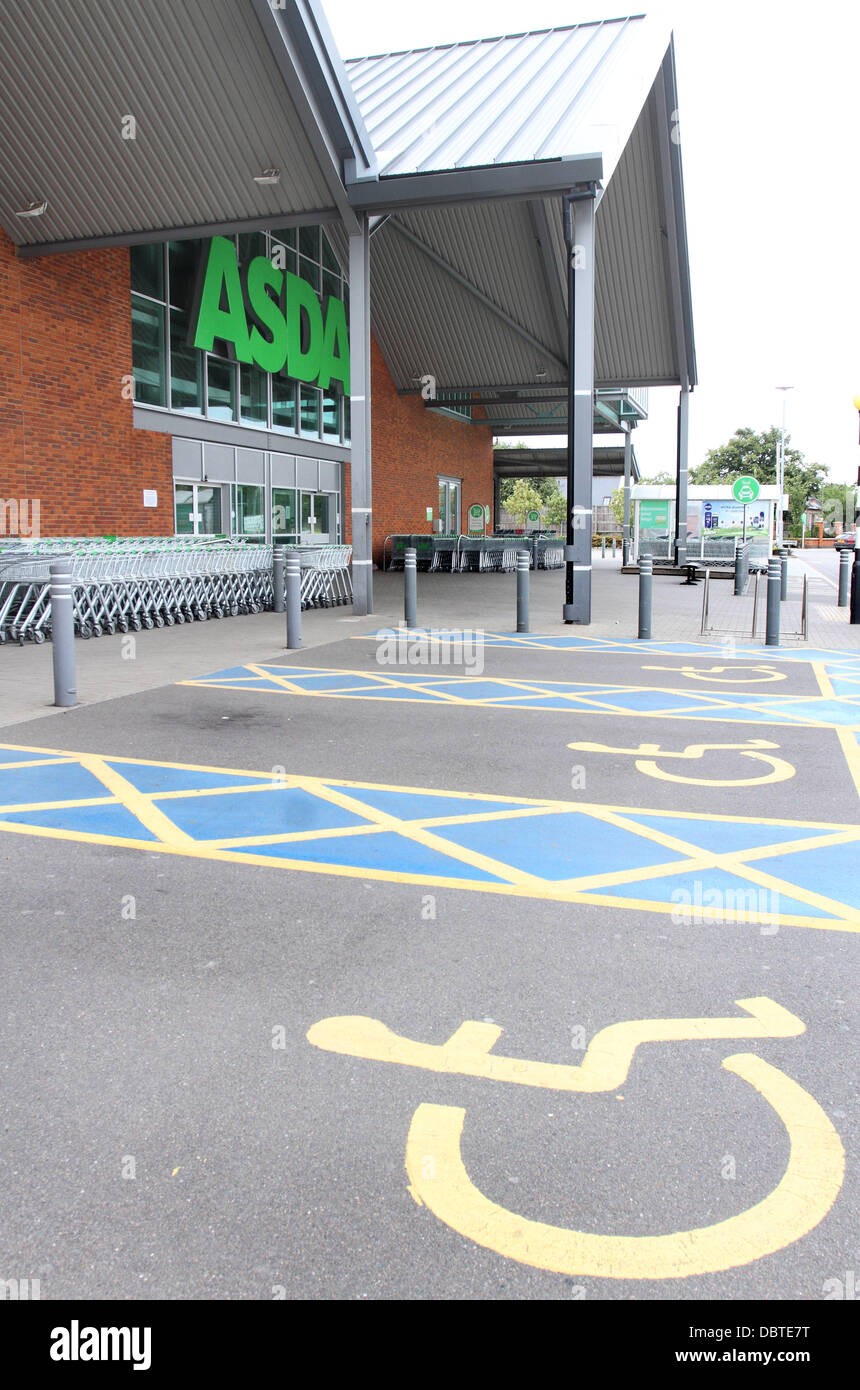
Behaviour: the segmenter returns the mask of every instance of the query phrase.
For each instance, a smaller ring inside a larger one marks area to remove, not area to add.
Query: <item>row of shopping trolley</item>
[[[509,535],[480,537],[402,534],[387,536],[383,545],[383,569],[403,570],[406,548],[415,548],[418,571],[430,572],[511,572],[515,570],[517,551],[528,550],[530,557],[530,569],[559,569],[564,563],[564,544],[562,539],[546,535]]]
[[[0,642],[44,642],[51,634],[50,566],[62,558],[72,570],[75,631],[84,638],[261,612],[274,606],[273,547],[236,540],[181,537],[101,540],[52,538],[25,546],[0,546]],[[326,607],[351,602],[350,546],[301,547],[302,607]]]

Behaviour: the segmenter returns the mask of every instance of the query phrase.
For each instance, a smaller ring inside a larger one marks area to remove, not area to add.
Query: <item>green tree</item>
[[[521,479],[517,478],[506,478],[502,480],[500,488],[500,498],[502,506],[511,511],[507,499],[517,484],[524,481],[530,485],[539,498],[539,505],[545,505],[550,503],[554,495],[559,495],[556,479],[552,478],[529,477]]]
[[[615,489],[610,498],[610,505],[614,518],[619,525],[623,527],[624,507],[624,487],[622,485]]]
[[[774,485],[776,481],[776,455],[781,430],[774,428],[759,434],[748,428],[739,428],[726,444],[709,451],[703,463],[690,472],[690,481],[695,485],[730,484],[741,475],[754,476],[762,485]],[[828,470],[825,466],[807,462],[801,452],[789,447],[789,436],[786,436],[784,491],[788,494],[791,525],[799,527],[808,498],[818,495],[826,479]]]
[[[675,473],[667,470],[663,470],[649,477],[643,477],[639,479],[639,483],[644,486],[656,486],[675,485],[676,481],[676,477]]]
[[[548,526],[559,527],[566,525],[567,513],[567,504],[565,496],[556,486],[545,505],[544,512],[544,521]]]
[[[540,510],[542,505],[542,498],[533,485],[533,480],[523,478],[514,481],[514,485],[509,491],[507,497],[503,499],[503,506],[515,519],[520,525],[525,526],[528,512],[532,510]]]
[[[853,524],[855,512],[855,500],[856,490],[854,486],[834,483],[826,483],[813,496],[821,508],[820,519],[823,523],[825,534],[831,535],[844,529],[850,529]]]

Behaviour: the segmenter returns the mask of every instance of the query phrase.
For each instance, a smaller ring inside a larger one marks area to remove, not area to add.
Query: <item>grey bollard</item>
[[[777,557],[773,557],[768,561],[767,584],[766,630],[766,646],[780,646],[780,621],[781,577],[782,561]]]
[[[616,557],[616,553],[617,541],[615,535],[612,538],[612,558],[615,559]]]
[[[404,564],[404,612],[405,624],[408,629],[414,629],[417,625],[417,551],[413,546],[405,549]]]
[[[50,565],[51,628],[54,695],[54,705],[61,707],[74,707],[78,703],[76,686],[73,584],[71,562],[66,560]]]
[[[782,601],[786,600],[788,596],[788,562],[789,552],[783,548],[780,552],[780,563],[781,567],[780,580],[780,597]]]
[[[745,544],[738,547],[735,557],[734,592],[735,596],[742,596],[745,592],[749,577],[749,550]]]
[[[601,536],[601,558],[605,558],[606,550],[606,540],[605,536]]]
[[[528,633],[530,629],[529,598],[529,583],[530,555],[528,551],[518,550],[516,554],[516,587],[517,609],[517,623],[516,632],[521,633]]]
[[[853,550],[844,549],[839,552],[838,607],[847,607],[849,603],[849,592],[854,554]]]
[[[643,640],[651,640],[653,571],[653,556],[640,556],[639,565],[639,622],[638,639]]]
[[[273,612],[280,613],[285,612],[285,574],[286,552],[284,546],[276,546],[273,550]]]
[[[285,588],[287,649],[300,649],[302,645],[301,573],[300,556],[295,552],[288,552],[285,559]]]

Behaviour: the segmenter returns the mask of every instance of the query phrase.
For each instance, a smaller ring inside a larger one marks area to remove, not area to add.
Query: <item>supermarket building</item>
[[[372,612],[372,566],[389,532],[463,529],[470,505],[494,506],[494,437],[568,435],[569,500],[565,619],[589,621],[594,432],[623,434],[627,455],[651,385],[679,388],[676,554],[683,556],[689,397],[696,380],[672,42],[668,29],[642,16],[342,62],[316,0],[140,0],[85,0],[47,16],[36,0],[22,0],[6,18],[0,66],[0,496],[38,504],[42,535],[229,533],[286,544],[342,540],[352,544],[357,612]]]

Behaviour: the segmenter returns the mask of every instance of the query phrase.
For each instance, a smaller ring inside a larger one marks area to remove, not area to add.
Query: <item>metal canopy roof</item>
[[[3,44],[0,53],[0,222],[17,245],[39,251],[162,237],[352,216],[341,178],[347,158],[364,173],[373,168],[371,146],[322,15],[305,0],[292,0],[288,8],[274,10],[267,0],[165,0],[75,0],[75,4],[47,6],[40,0],[19,0],[3,7]],[[16,213],[46,198],[45,215],[21,219]],[[254,177],[273,167],[281,172],[279,184],[257,184]],[[134,139],[127,135],[129,116],[135,121]]]
[[[379,172],[348,184],[353,204],[386,214],[371,238],[373,328],[398,390],[407,391],[429,373],[440,391],[465,392],[476,387],[513,388],[534,398],[536,388],[567,383],[566,266],[560,194],[577,184],[602,179],[596,223],[595,386],[695,385],[696,378],[671,34],[662,23],[640,16],[348,61],[346,67],[376,152]],[[542,433],[566,430],[565,402],[549,412]],[[500,428],[510,412],[487,402],[487,417]]]
[[[567,477],[567,451],[563,448],[498,448],[494,450],[494,475],[499,478],[540,477]],[[624,446],[603,445],[593,448],[593,477],[614,477],[624,473]],[[631,477],[634,483],[639,480],[639,467],[634,446],[631,452]]]
[[[362,213],[380,212],[371,241],[373,329],[398,389],[407,391],[429,373],[442,393],[505,388],[523,399],[566,382],[566,274],[560,195],[574,187],[597,188],[595,378],[596,387],[696,384],[672,40],[663,24],[642,16],[341,62],[317,0],[196,0],[86,0],[47,8],[38,0],[4,6],[4,44],[0,57],[0,221],[23,254],[325,220],[346,263],[347,237]],[[253,178],[270,167],[280,170],[280,183],[260,186]],[[45,215],[24,219],[15,214],[46,198]],[[486,413],[502,427],[505,410],[490,402]],[[123,121],[136,120],[135,139],[123,139]],[[552,431],[567,427],[563,404]]]

